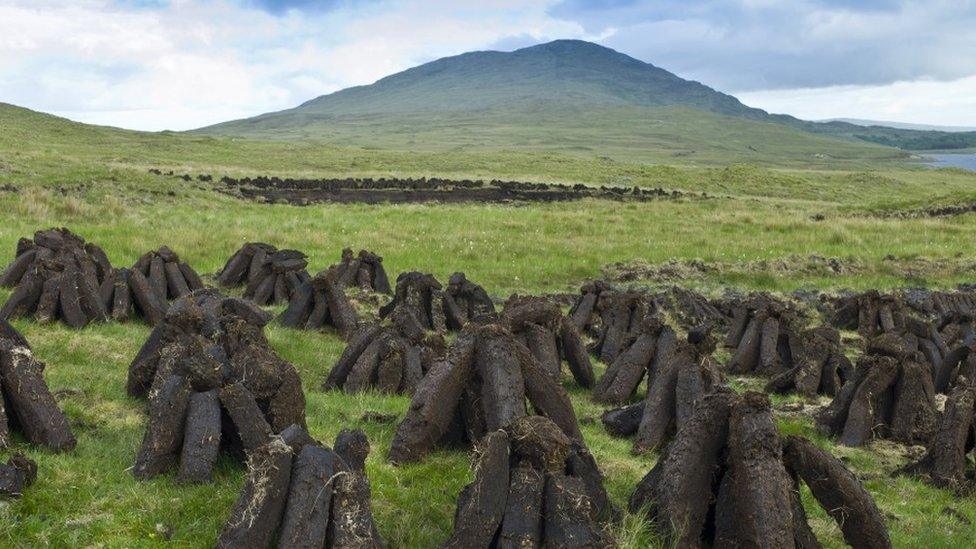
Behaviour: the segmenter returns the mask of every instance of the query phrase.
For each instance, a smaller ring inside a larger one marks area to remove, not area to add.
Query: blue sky
[[[592,40],[742,98],[747,104],[812,119],[850,117],[976,127],[976,0],[862,0],[728,0],[724,1],[552,0],[525,2],[514,0],[318,0],[0,0],[0,100],[87,121],[139,129],[185,129],[288,107],[347,86],[370,83],[383,76],[440,57],[477,49],[513,49],[562,37]]]

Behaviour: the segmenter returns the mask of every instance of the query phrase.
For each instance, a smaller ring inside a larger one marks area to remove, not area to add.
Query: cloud
[[[976,51],[976,0],[800,0],[784,2],[770,0],[680,1],[638,2],[634,1],[600,2],[595,6],[581,0],[569,0],[552,7],[553,16],[580,22],[590,34],[609,28],[613,32],[603,43],[665,68],[729,92],[841,85],[869,85],[921,79],[953,80],[976,73],[976,56],[963,53]]]
[[[590,39],[727,92],[765,92],[745,95],[799,114],[815,107],[787,103],[791,90],[828,87],[827,92],[805,95],[825,110],[834,104],[829,95],[840,86],[882,90],[896,82],[935,82],[948,94],[976,72],[976,32],[976,0],[851,0],[698,0],[547,0],[528,2],[517,0],[74,0],[0,0],[0,100],[83,120],[141,129],[186,129],[290,107],[344,87],[371,83],[379,78],[434,59],[478,49],[510,50],[558,38]],[[911,96],[919,107],[900,106],[908,117],[923,114],[926,100],[917,92]],[[966,105],[960,92],[949,105]],[[949,117],[956,111],[946,110],[930,117]],[[892,97],[892,110],[906,101]]]
[[[279,1],[174,0],[167,2],[140,0],[80,0],[69,4],[47,0],[0,0],[0,100],[82,120],[140,129],[185,129],[295,106],[314,97],[353,85],[367,84],[389,74],[441,57],[484,47],[514,37],[529,37],[537,42],[562,37],[588,38],[580,24],[554,19],[546,13],[550,4],[495,0],[459,4],[448,0],[358,1],[317,2]]]
[[[952,126],[965,126],[976,127],[976,75],[952,81],[909,81],[876,86],[841,86],[817,88],[761,91],[741,94],[740,99],[747,104],[777,113],[789,113],[804,119],[817,120],[836,118],[854,118]]]

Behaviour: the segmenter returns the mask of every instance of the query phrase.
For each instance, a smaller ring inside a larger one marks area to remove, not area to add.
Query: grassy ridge
[[[202,272],[214,272],[244,240],[262,240],[308,252],[313,272],[337,261],[342,247],[369,248],[383,255],[390,274],[418,268],[442,279],[460,269],[493,293],[574,291],[582,279],[597,276],[606,264],[639,259],[654,264],[673,259],[717,261],[742,267],[689,282],[713,290],[730,283],[743,288],[946,286],[974,279],[971,244],[976,238],[976,215],[926,219],[878,218],[871,213],[976,200],[976,176],[955,170],[784,170],[738,165],[710,168],[657,166],[548,152],[408,152],[137,133],[83,126],[0,106],[0,185],[15,185],[17,192],[0,191],[0,265],[12,259],[17,239],[49,226],[64,225],[104,247],[114,265],[129,266],[144,252],[166,243]],[[39,481],[19,500],[0,505],[0,546],[30,545],[136,547],[161,545],[168,532],[177,546],[211,546],[244,480],[241,467],[222,459],[213,486],[177,487],[170,475],[142,484],[128,473],[144,429],[144,404],[123,394],[127,365],[149,332],[143,324],[99,325],[76,331],[60,326],[16,321],[47,366],[46,375],[80,437],[76,452],[57,456],[16,444],[39,462]],[[364,427],[373,446],[368,466],[380,530],[394,547],[434,547],[449,536],[457,492],[471,478],[465,453],[442,451],[420,464],[395,469],[384,461],[396,425],[362,422],[364,411],[403,414],[407,397],[323,393],[318,388],[343,347],[336,336],[270,327],[271,345],[299,369],[308,398],[309,427],[315,437],[330,441],[342,427]],[[653,186],[708,192],[714,199],[689,198],[636,204],[593,201],[551,205],[318,205],[303,207],[246,203],[215,192],[206,184],[148,175],[148,167],[221,175],[438,175]],[[943,513],[946,506],[976,519],[976,504],[910,479],[889,479],[886,473],[905,460],[902,450],[881,444],[853,451],[816,439],[847,459],[883,507],[897,546],[952,547],[976,535],[976,528]],[[582,392],[569,387],[586,439],[603,470],[614,502],[622,506],[636,482],[654,462],[655,456],[631,456],[629,442],[608,437],[598,423],[601,410]],[[813,273],[792,276],[749,268],[755,261],[784,259],[794,254],[847,258],[864,267],[856,276]],[[629,515],[615,532],[623,547],[656,546],[656,538],[637,518]],[[815,531],[829,547],[841,546],[840,530],[804,495]],[[886,257],[931,261],[936,268],[913,272],[894,268]],[[781,429],[814,436],[809,420],[783,417]]]

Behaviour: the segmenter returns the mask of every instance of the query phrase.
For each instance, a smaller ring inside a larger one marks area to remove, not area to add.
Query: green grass
[[[407,152],[393,149],[372,150],[311,143],[270,143],[96,129],[0,106],[0,185],[14,185],[18,192],[0,192],[0,265],[12,259],[17,239],[49,226],[67,226],[105,249],[114,265],[129,266],[144,252],[166,243],[202,272],[214,272],[243,241],[260,240],[307,251],[313,272],[337,261],[342,247],[369,248],[383,255],[390,275],[417,268],[442,278],[459,269],[499,298],[514,292],[570,292],[612,263],[638,260],[650,264],[698,259],[723,266],[720,271],[675,281],[715,291],[729,285],[745,289],[943,287],[974,280],[972,244],[976,239],[976,215],[928,219],[879,218],[879,213],[976,200],[976,176],[958,171],[869,166],[838,170],[782,169],[743,164],[709,167],[656,165],[542,151]],[[60,400],[80,438],[76,451],[56,456],[18,442],[14,449],[28,452],[40,465],[39,481],[19,499],[0,504],[0,546],[159,546],[170,529],[175,546],[211,546],[243,482],[243,468],[228,459],[221,461],[214,485],[180,488],[169,475],[144,484],[129,474],[144,427],[144,403],[124,395],[126,368],[149,331],[141,324],[99,325],[76,331],[60,326],[16,321],[44,362],[50,388],[66,392]],[[465,453],[441,450],[420,464],[395,468],[384,461],[396,425],[361,422],[364,411],[403,414],[407,397],[324,393],[318,388],[343,347],[335,335],[293,331],[273,326],[268,330],[272,346],[300,370],[307,397],[311,434],[328,442],[343,427],[364,427],[374,448],[368,463],[380,531],[396,547],[435,547],[449,536],[457,492],[471,478]],[[637,204],[596,201],[540,205],[318,205],[302,207],[248,203],[214,192],[209,185],[146,174],[150,166],[192,173],[247,175],[266,173],[302,176],[392,175],[507,178],[665,187],[713,195]],[[805,433],[844,457],[865,482],[888,518],[896,546],[952,547],[974,538],[976,529],[942,512],[947,506],[976,521],[976,502],[887,474],[906,459],[899,450],[883,445],[857,450],[840,449],[815,435],[809,421],[782,418],[783,431]],[[598,421],[602,408],[568,384],[586,440],[607,477],[607,489],[620,506],[656,457],[630,455],[630,442],[607,437]],[[856,273],[839,275],[774,268],[816,254],[859,266]],[[660,539],[638,517],[627,515],[615,532],[622,547],[656,546]],[[841,546],[840,531],[804,494],[815,530],[828,547]]]

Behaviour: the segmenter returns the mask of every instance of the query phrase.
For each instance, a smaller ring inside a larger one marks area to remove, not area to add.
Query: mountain
[[[817,121],[822,123],[841,122],[864,127],[880,127],[907,130],[924,131],[933,131],[951,133],[976,132],[976,127],[933,125],[898,122],[870,120],[865,119],[843,118],[832,119]]]
[[[746,106],[736,98],[608,48],[580,40],[559,40],[510,52],[478,51],[441,59],[383,78],[368,86],[357,86],[316,98],[294,108],[196,130],[204,134],[271,139],[309,139],[329,142],[400,149],[427,150],[512,148],[593,154],[630,160],[717,163],[741,160],[790,165],[901,159],[911,156],[888,147],[929,148],[932,140],[943,136],[889,129],[879,132],[840,122],[819,124]],[[969,134],[955,134],[953,138],[968,142]],[[954,144],[939,141],[940,149]],[[924,142],[908,142],[908,137]]]

